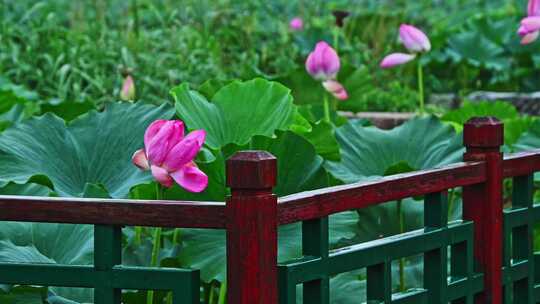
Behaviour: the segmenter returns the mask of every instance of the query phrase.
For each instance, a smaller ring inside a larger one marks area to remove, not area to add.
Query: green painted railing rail
[[[227,184],[231,189],[231,196],[224,202],[150,201],[99,199],[45,198],[14,196],[0,196],[0,221],[14,221],[93,224],[94,228],[95,255],[93,265],[76,266],[72,265],[0,263],[0,283],[9,284],[56,286],[93,288],[96,304],[120,304],[123,289],[173,291],[173,303],[199,303],[200,287],[199,269],[185,269],[130,267],[121,264],[121,229],[125,226],[225,229],[227,233],[227,301],[231,304],[258,304],[295,303],[301,295],[304,303],[315,304],[331,303],[332,292],[330,281],[338,274],[365,269],[365,296],[358,299],[358,303],[468,304],[473,303],[540,303],[540,254],[535,254],[533,243],[534,226],[540,221],[540,205],[533,205],[534,173],[540,170],[540,150],[511,154],[504,157],[499,149],[503,143],[503,124],[492,118],[474,118],[464,125],[465,162],[439,168],[386,177],[379,180],[326,188],[278,198],[271,192],[276,183],[276,159],[264,151],[246,151],[238,153],[227,161]],[[336,213],[368,207],[391,201],[424,196],[424,228],[414,231],[335,249],[329,248],[329,216]],[[423,286],[408,290],[394,290],[392,282],[392,262],[414,256],[422,258]],[[277,263],[277,226],[302,222],[302,258]],[[448,222],[448,192],[462,187],[463,217],[458,221]],[[512,179],[512,201],[503,207],[503,179]]]

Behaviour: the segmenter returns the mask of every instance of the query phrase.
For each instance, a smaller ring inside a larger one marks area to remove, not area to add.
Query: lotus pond
[[[494,115],[505,123],[505,153],[540,148],[540,119],[520,112],[508,100],[468,101],[465,96],[474,91],[534,92],[540,90],[540,42],[535,41],[540,29],[540,0],[385,1],[381,0],[275,1],[194,0],[68,1],[0,0],[0,195],[223,201],[230,191],[225,185],[225,160],[239,150],[266,150],[278,158],[278,183],[273,192],[280,196],[444,165],[462,161],[462,124],[473,116]],[[225,234],[222,230],[123,228],[123,262],[128,265],[195,268],[201,270],[201,303],[226,303]],[[0,262],[28,262],[87,265],[93,262],[93,231],[89,225],[0,222]],[[423,227],[423,197],[357,210],[330,216],[330,248],[335,248],[397,234]],[[92,289],[37,286],[0,286],[0,303],[49,304],[94,303]],[[357,303],[365,294],[365,270],[337,275],[330,280],[331,303]],[[398,291],[422,286],[422,257],[409,257],[393,264],[393,288]],[[369,120],[345,118],[343,112],[413,112],[412,119],[390,130],[378,129]],[[301,225],[292,223],[279,229],[279,261],[301,256]],[[166,292],[123,291],[122,302],[127,304],[171,302]],[[461,189],[449,193],[450,220],[461,219]],[[458,106],[435,102],[434,96],[449,93],[456,95]]]

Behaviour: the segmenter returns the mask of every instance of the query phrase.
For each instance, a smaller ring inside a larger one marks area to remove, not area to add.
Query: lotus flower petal
[[[307,72],[314,78],[318,80],[326,80],[335,78],[340,68],[340,60],[335,50],[331,47],[326,43],[326,42],[322,41],[317,43],[314,51],[310,53],[307,59],[305,64]]]
[[[192,161],[200,150],[205,141],[206,133],[204,130],[197,130],[190,133],[171,149],[168,154],[163,163],[164,167],[171,172],[176,171],[180,169],[184,166]]]
[[[322,83],[324,88],[329,92],[336,98],[340,100],[344,100],[348,99],[348,94],[343,85],[338,82],[334,80],[327,80]]]
[[[540,0],[529,0],[528,3],[527,10],[528,16],[539,16],[540,14]]]
[[[535,31],[535,32],[530,33],[523,36],[521,40],[521,44],[525,45],[533,42],[537,39],[539,35],[539,31]]]
[[[173,180],[168,171],[165,169],[155,165],[151,165],[151,170],[152,174],[156,180],[157,181],[162,185],[168,188],[172,186],[173,182]]]
[[[172,178],[181,186],[187,190],[193,192],[197,193],[202,191],[207,188],[208,183],[208,179],[207,175],[198,168],[194,163],[190,163],[179,170],[175,172],[171,173]]]
[[[167,155],[172,148],[183,139],[184,127],[183,122],[175,120],[170,120],[161,125],[161,126],[155,135],[150,139],[148,145],[145,144],[146,154],[151,164],[161,166]]]
[[[343,88],[342,90],[338,91],[333,94],[335,98],[337,98],[339,100],[347,100],[349,97],[347,91]]]
[[[540,30],[540,17],[536,16],[534,17],[527,17],[523,19],[522,18],[520,29],[518,30],[519,32],[522,36]]]
[[[133,164],[137,165],[136,166],[142,170],[147,170],[150,168],[148,160],[145,153],[144,149],[139,149],[133,154],[132,159]]]
[[[416,55],[412,54],[398,53],[392,53],[384,58],[380,64],[381,69],[382,68],[389,68],[404,64],[409,62],[415,59]]]
[[[405,24],[401,24],[399,31],[400,38],[402,42],[409,51],[414,52],[428,52],[431,48],[431,44],[429,39],[426,34],[417,28],[411,25]]]
[[[528,34],[529,34],[529,33],[525,27],[524,26],[520,26],[518,29],[517,33],[521,36],[523,37],[524,36]]]

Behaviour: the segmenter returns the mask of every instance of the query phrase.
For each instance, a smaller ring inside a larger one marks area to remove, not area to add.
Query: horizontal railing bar
[[[447,296],[447,300],[450,301],[456,300],[464,297],[468,295],[474,295],[482,291],[484,286],[484,280],[483,282],[484,275],[481,273],[474,273],[470,278],[464,277],[457,280],[450,281],[448,285]]]
[[[36,285],[89,288],[93,288],[104,284],[111,287],[121,289],[154,290],[171,290],[180,287],[184,284],[183,280],[194,280],[199,283],[199,271],[195,270],[164,268],[117,266],[110,271],[100,271],[96,270],[90,265],[79,266],[71,265],[43,264],[9,263],[0,263],[0,283],[7,284]]]
[[[540,149],[536,149],[538,150],[534,150],[509,154],[504,155],[503,168],[503,176],[506,177],[522,176],[534,173],[536,171],[540,171]]]
[[[528,224],[528,223],[530,219],[529,208],[525,207],[520,207],[522,208],[504,209],[503,212],[504,223],[505,227],[510,228],[510,229],[515,227],[522,226]]]
[[[428,304],[427,299],[428,291],[424,289],[419,289],[415,290],[398,293],[396,293],[392,295],[392,304]]]
[[[472,241],[473,233],[473,222],[464,222],[451,224],[446,228],[436,229],[428,231],[421,229],[385,238],[358,244],[331,251],[329,257],[325,259],[307,256],[299,259],[290,261],[280,264],[279,268],[286,268],[289,280],[297,284],[308,281],[319,279],[325,276],[338,274],[374,265],[404,257],[412,256],[438,248],[468,240]]]
[[[184,285],[188,285],[188,280],[193,280],[192,284],[199,284],[199,270],[164,268],[136,267],[119,266],[113,267],[112,276],[112,286],[115,288],[129,289],[146,290],[168,290],[177,289]]]
[[[280,225],[328,216],[332,214],[354,209],[358,209],[390,201],[437,192],[456,187],[471,185],[485,182],[486,174],[484,162],[470,162],[468,163],[459,163],[436,169],[418,171],[386,177],[372,181],[345,185],[304,192],[280,198],[278,206],[278,219]]]
[[[522,279],[528,277],[529,274],[528,269],[529,265],[529,261],[528,260],[524,260],[515,263],[510,266],[507,266],[503,267],[503,282],[501,282],[505,285],[510,284],[514,282]]]
[[[99,280],[104,279],[99,276],[92,266],[78,266],[68,265],[46,264],[34,264],[12,263],[0,263],[0,283],[7,284],[35,285],[52,286],[72,287],[93,288]]]
[[[0,221],[46,222],[82,224],[95,224],[129,226],[174,227],[195,228],[225,228],[225,203],[211,202],[155,201],[102,199],[60,198],[13,196],[0,196]]]
[[[540,205],[536,205],[531,208],[523,207],[503,209],[504,223],[507,228],[513,228],[526,225],[530,222],[530,218],[532,215],[533,222],[540,221]]]

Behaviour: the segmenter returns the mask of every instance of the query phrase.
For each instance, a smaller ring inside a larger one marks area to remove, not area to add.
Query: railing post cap
[[[481,148],[493,148],[502,146],[504,143],[504,125],[501,121],[494,117],[473,117],[464,124],[463,139],[464,144],[466,147]]]
[[[236,153],[227,160],[226,169],[226,182],[228,187],[238,189],[270,189],[276,185],[277,175],[277,160],[273,155],[265,151],[241,151]]]

